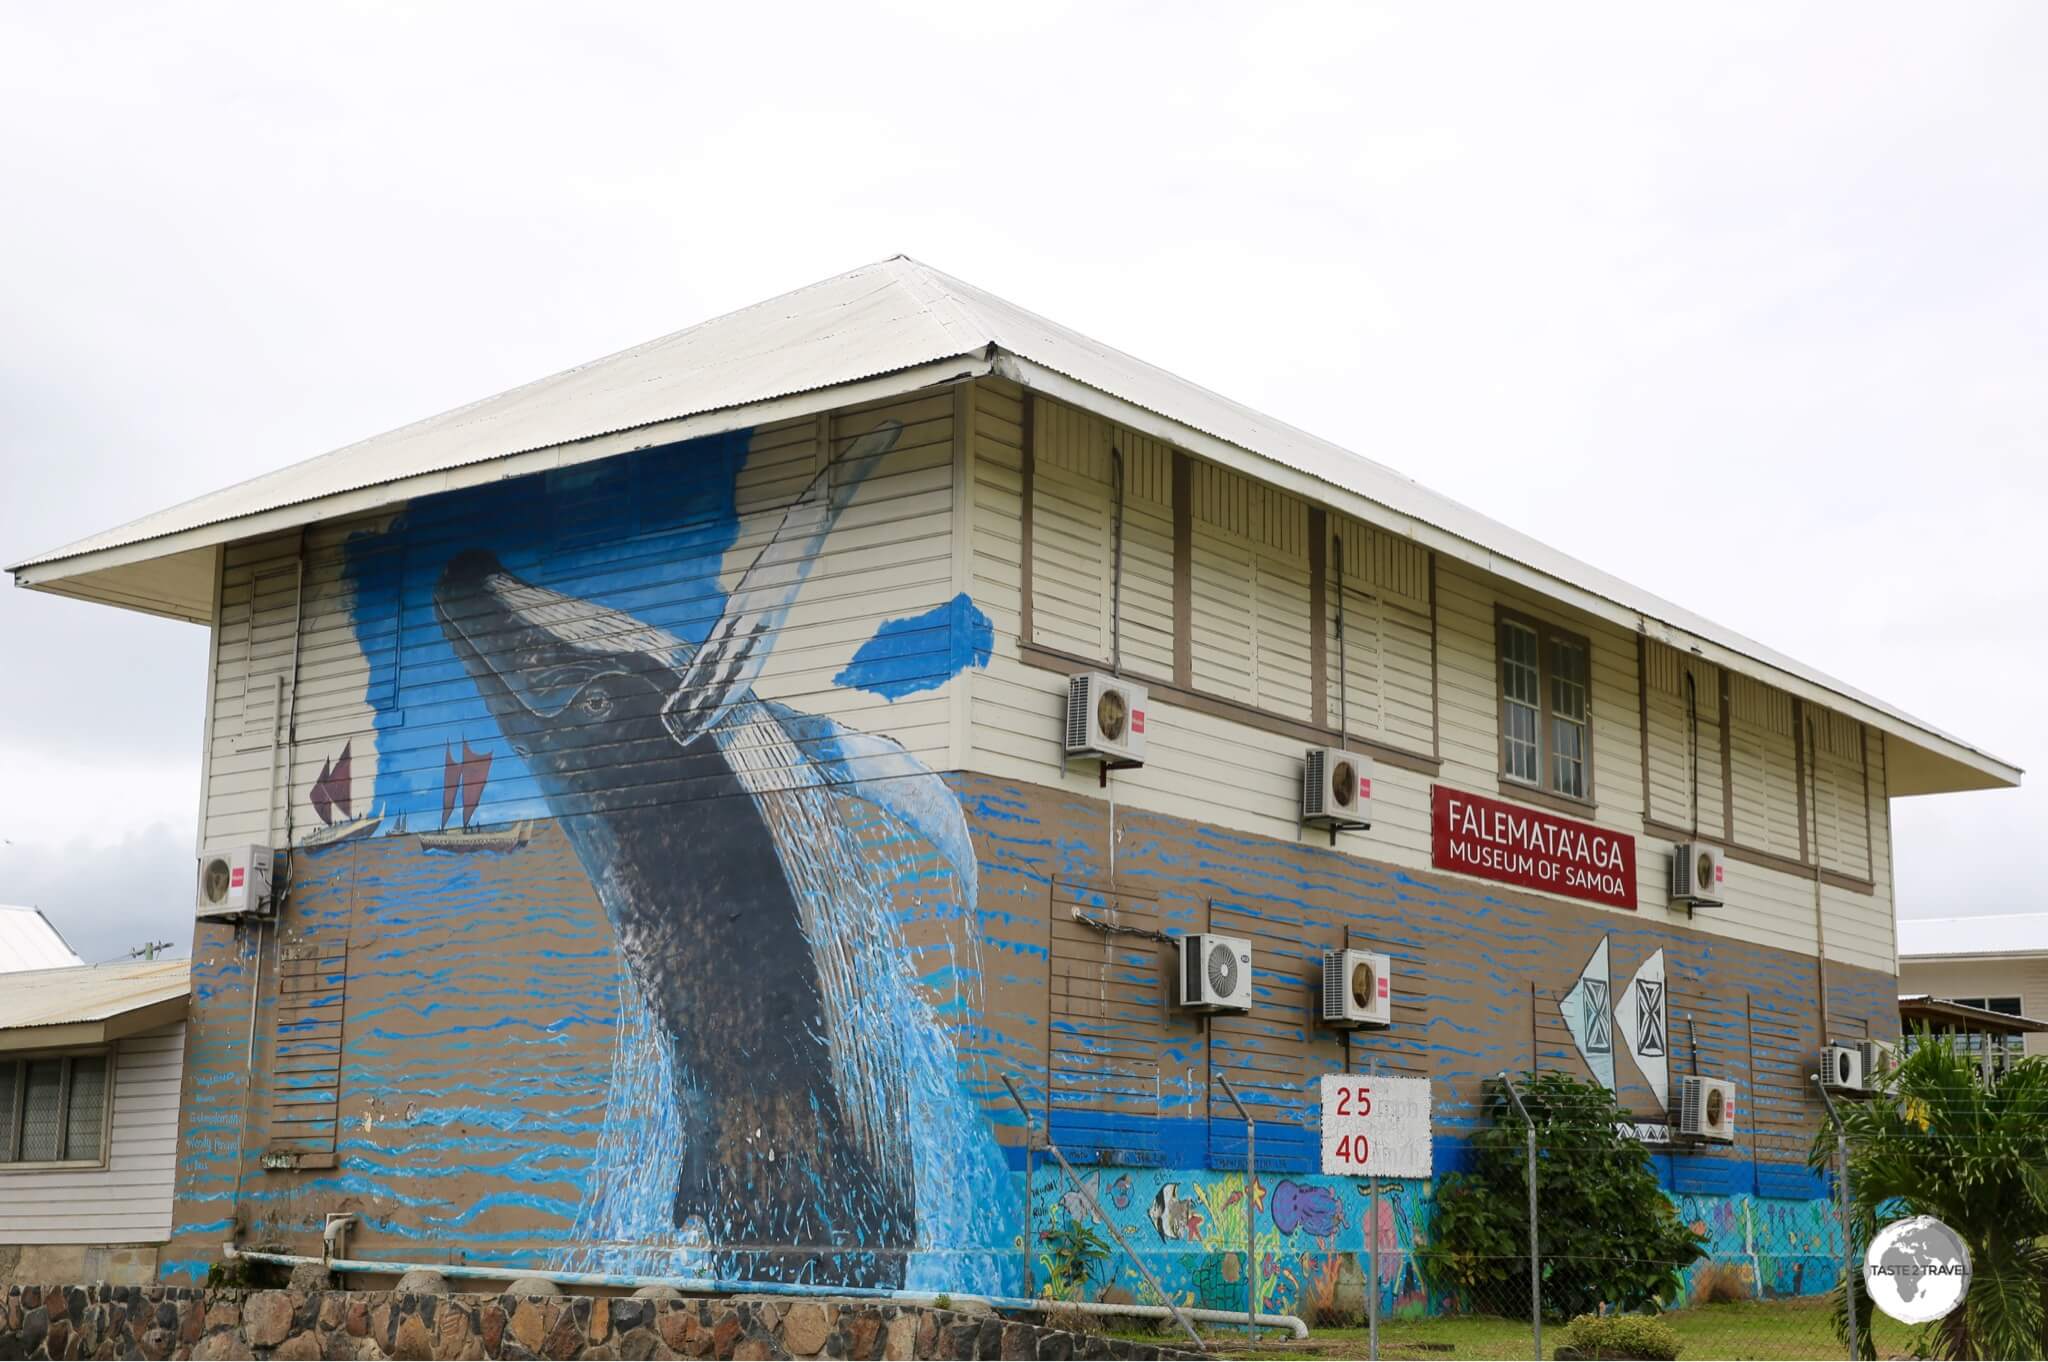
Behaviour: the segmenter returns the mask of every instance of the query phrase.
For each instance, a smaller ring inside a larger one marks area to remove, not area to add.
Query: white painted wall
[[[1324,595],[1328,679],[1321,713],[1312,704],[1309,504],[1197,460],[1177,493],[1168,446],[1045,398],[1036,405],[1032,543],[1036,639],[1023,640],[1023,390],[1005,380],[990,379],[759,429],[739,485],[743,533],[725,563],[731,583],[821,459],[828,421],[840,442],[884,418],[904,422],[904,438],[848,509],[777,641],[757,692],[895,738],[935,768],[960,767],[1033,783],[1059,785],[1062,673],[1024,660],[1024,643],[1107,663],[1113,631],[1128,672],[1171,677],[1178,639],[1171,576],[1175,495],[1188,496],[1194,571],[1188,623],[1194,690],[1296,723],[1329,724],[1347,687],[1352,730],[1398,751],[1442,760],[1436,776],[1379,762],[1373,829],[1339,837],[1352,853],[1412,868],[1428,868],[1431,783],[1512,799],[1499,782],[1494,607],[1504,605],[1586,636],[1592,651],[1593,822],[1637,837],[1642,914],[1683,920],[1666,902],[1670,837],[1646,825],[1689,828],[1692,803],[1682,676],[1692,671],[1698,703],[1700,833],[1724,842],[1720,671],[1667,650],[1628,632],[1477,569],[1431,555],[1398,535],[1331,515],[1325,528],[1341,539],[1345,646],[1333,638],[1340,598],[1332,562]],[[324,524],[306,537],[303,603],[295,535],[232,546],[222,556],[203,829],[207,843],[282,839],[288,783],[295,830],[315,826],[306,796],[323,758],[353,736],[358,789],[369,790],[377,759],[365,656],[351,626],[340,549],[348,534],[385,523],[380,519]],[[1728,680],[1735,841],[1781,858],[1772,866],[1733,862],[1727,907],[1701,911],[1691,925],[1705,932],[1811,953],[1824,930],[1828,958],[1889,971],[1895,957],[1882,737],[1815,709],[1816,759],[1804,772],[1790,698],[1737,677]],[[1324,838],[1297,822],[1302,736],[1161,701],[1153,704],[1148,766],[1116,776],[1120,802],[1279,838]],[[996,628],[991,664],[944,688],[889,701],[832,680],[879,623],[928,610],[964,588]],[[1123,453],[1126,491],[1121,619],[1110,609],[1110,447]],[[1810,844],[1828,870],[1875,887],[1820,886],[1799,863],[1799,775],[1808,776]],[[291,674],[294,614],[299,615],[297,747],[279,750],[278,678]],[[1093,770],[1064,777],[1075,793],[1097,794]],[[1648,801],[1643,737],[1648,709]]]
[[[1407,868],[1430,866],[1429,787],[1439,782],[1494,797],[1515,798],[1499,781],[1495,605],[1551,621],[1590,641],[1594,807],[1573,815],[1637,837],[1641,915],[1682,922],[1684,910],[1667,907],[1670,838],[1647,822],[1690,828],[1691,797],[1681,658],[1652,643],[1646,693],[1634,634],[1462,564],[1437,559],[1432,586],[1428,555],[1410,542],[1330,516],[1342,538],[1352,731],[1416,755],[1442,754],[1439,775],[1378,763],[1372,830],[1339,835],[1340,848]],[[1057,786],[1063,674],[1024,659],[1026,643],[1106,663],[1109,499],[1106,448],[1113,439],[1127,453],[1126,611],[1135,596],[1147,624],[1160,616],[1152,564],[1173,506],[1157,504],[1158,478],[1137,479],[1156,444],[1043,398],[1037,402],[1032,539],[1035,638],[1021,638],[1022,392],[989,379],[976,385],[968,562],[976,600],[997,624],[991,666],[968,679],[967,766],[1005,778]],[[1732,863],[1727,907],[1701,910],[1690,925],[1706,932],[1812,954],[1824,929],[1828,958],[1888,972],[1894,967],[1891,880],[1882,741],[1851,722],[1819,712],[1808,830],[1828,871],[1874,883],[1869,891],[1822,883],[1817,926],[1815,876],[1800,866],[1798,757],[1791,698],[1736,678],[1731,690],[1736,838],[1789,864]],[[1269,710],[1277,719],[1311,720],[1305,665],[1309,646],[1307,504],[1274,489],[1241,484],[1197,461],[1192,472],[1193,690]],[[1153,697],[1145,768],[1115,774],[1118,803],[1285,839],[1325,840],[1296,820],[1303,740],[1267,726],[1190,709]],[[1701,835],[1724,841],[1719,669],[1693,660],[1700,726]],[[1170,586],[1165,646],[1124,647],[1124,668],[1139,677],[1171,677]],[[1324,724],[1334,721],[1340,652],[1332,636]],[[1072,792],[1098,798],[1095,771],[1077,767],[1063,779]],[[1435,734],[1431,733],[1431,613],[1435,618]],[[1644,801],[1644,707],[1649,712],[1649,799]],[[1326,616],[1336,612],[1335,584],[1326,593]]]
[[[1991,956],[1978,958],[1933,960],[1910,957],[1900,959],[1899,982],[1901,994],[1928,994],[1945,999],[2019,996],[2024,1016],[2048,1021],[2048,958]],[[2024,1037],[2028,1055],[2048,1055],[2048,1035],[2034,1034]]]
[[[124,1244],[162,1242],[170,1237],[185,1026],[181,1023],[121,1040],[115,1047],[114,1086],[107,1165],[103,1168],[8,1172],[0,1166],[0,1244]]]

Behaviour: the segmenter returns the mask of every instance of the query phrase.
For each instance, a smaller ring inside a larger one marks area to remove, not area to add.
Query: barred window
[[[1501,612],[1498,621],[1498,650],[1500,669],[1501,776],[1506,780],[1582,801],[1592,799],[1590,739],[1590,661],[1587,640],[1539,622]]]
[[[0,1060],[0,1163],[100,1162],[105,1154],[109,1065],[105,1053]]]

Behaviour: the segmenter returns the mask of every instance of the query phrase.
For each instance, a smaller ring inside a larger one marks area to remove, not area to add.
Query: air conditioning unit
[[[1687,842],[1674,845],[1671,883],[1671,900],[1695,907],[1721,906],[1725,872],[1723,852],[1717,846],[1696,842]]]
[[[1862,1054],[1857,1046],[1831,1043],[1823,1047],[1819,1057],[1819,1073],[1824,1087],[1838,1093],[1861,1093],[1864,1088],[1864,1068]]]
[[[1735,1131],[1734,1118],[1735,1113],[1734,1082],[1722,1078],[1699,1076],[1686,1076],[1681,1078],[1677,1134],[1690,1139],[1712,1143],[1733,1144]]]
[[[1304,766],[1301,813],[1302,822],[1338,828],[1370,828],[1374,763],[1369,756],[1334,748],[1316,747],[1307,749]]]
[[[1065,722],[1065,752],[1070,756],[1094,757],[1119,765],[1142,766],[1146,747],[1146,687],[1105,673],[1090,672],[1072,675]]]
[[[1322,954],[1321,1019],[1326,1025],[1343,1028],[1383,1028],[1391,1025],[1391,968],[1387,955],[1360,949],[1325,950]]]
[[[1251,945],[1247,940],[1205,933],[1184,935],[1177,940],[1180,959],[1180,1006],[1204,1012],[1247,1011],[1251,1008]]]
[[[1866,1040],[1859,1043],[1857,1047],[1862,1061],[1862,1076],[1866,1091],[1879,1091],[1889,1079],[1897,1064],[1897,1049],[1892,1043],[1874,1040]]]
[[[257,845],[244,845],[211,850],[197,858],[196,913],[198,918],[224,920],[271,912],[273,849]]]

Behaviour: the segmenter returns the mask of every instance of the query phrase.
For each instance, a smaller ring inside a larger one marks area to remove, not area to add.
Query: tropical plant
[[[2048,1059],[2021,1058],[1987,1084],[1975,1057],[1957,1048],[1948,1037],[1921,1034],[1888,1079],[1876,1101],[1836,1103],[1849,1151],[1849,1220],[1853,1242],[1865,1246],[1883,1224],[1913,1216],[1934,1216],[1957,1234],[1969,1250],[1973,1274],[1962,1306],[1920,1331],[1916,1352],[1952,1359],[2041,1357],[2044,1350],[2043,1282],[2048,1280]],[[1846,1337],[1846,1301],[1855,1299],[1861,1356],[1875,1357],[1869,1324],[1871,1304],[1859,1270],[1835,1285],[1833,1312],[1837,1338]],[[1836,1155],[1835,1131],[1826,1127],[1816,1137],[1808,1161],[1817,1171],[1833,1166]]]
[[[1061,1300],[1079,1300],[1096,1266],[1109,1256],[1111,1248],[1107,1240],[1081,1219],[1069,1217],[1065,1222],[1046,1232],[1047,1296]]]
[[[1569,1318],[1599,1310],[1636,1311],[1666,1303],[1681,1291],[1683,1269],[1704,1254],[1704,1239],[1683,1223],[1658,1184],[1647,1150],[1631,1131],[1632,1117],[1608,1090],[1560,1072],[1543,1072],[1519,1080],[1520,1095],[1536,1128],[1541,1307],[1548,1318]],[[1442,1288],[1460,1290],[1483,1308],[1514,1316],[1529,1310],[1526,1134],[1528,1128],[1503,1087],[1495,1083],[1486,1097],[1489,1124],[1472,1137],[1473,1170],[1438,1179],[1427,1264]]]

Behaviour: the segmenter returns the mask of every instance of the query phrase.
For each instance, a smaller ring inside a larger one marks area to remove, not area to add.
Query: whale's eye
[[[613,701],[607,689],[600,685],[593,685],[586,688],[578,700],[578,706],[584,715],[593,720],[603,720],[609,716],[613,708]]]

